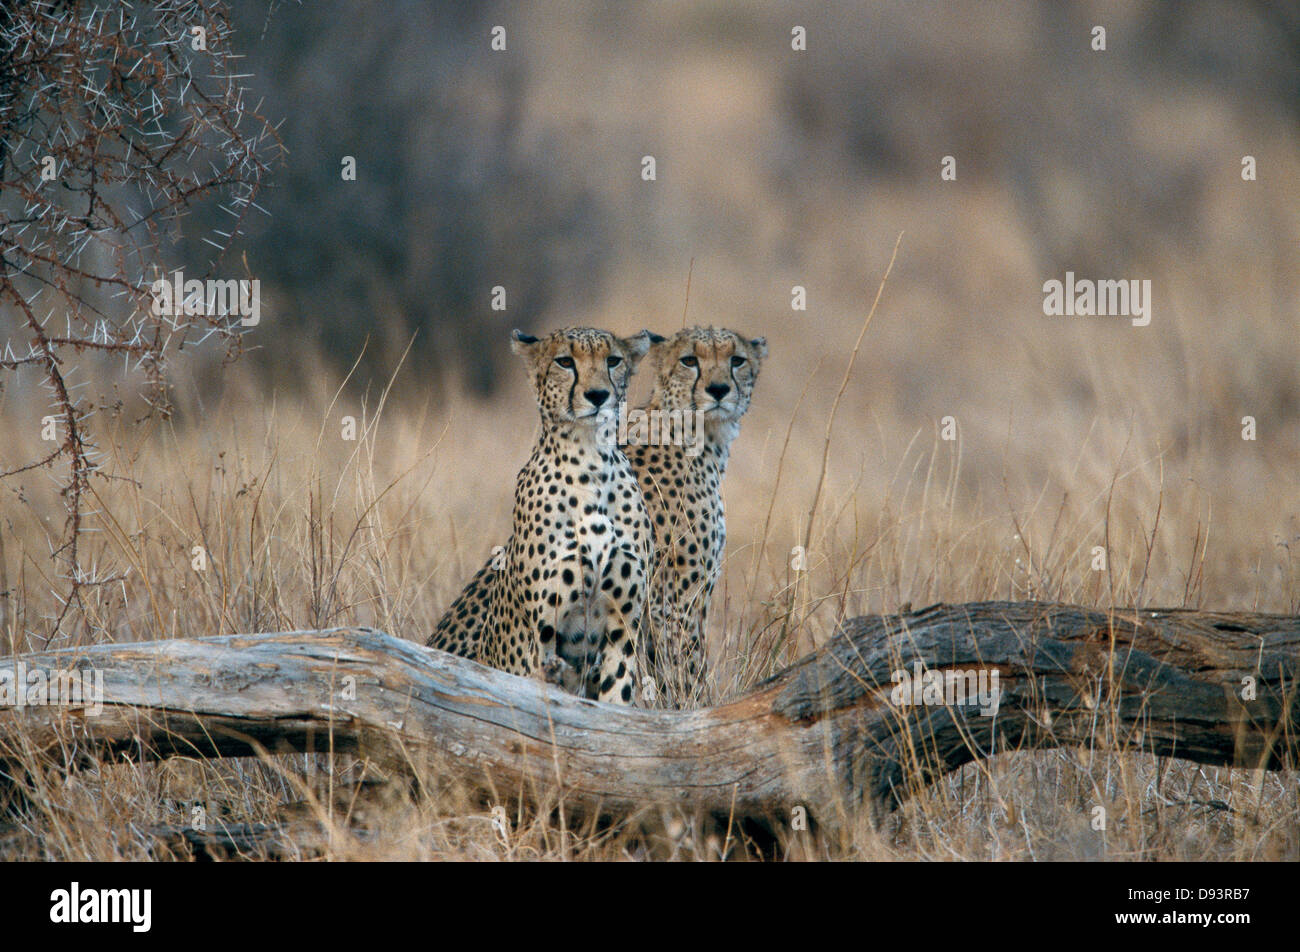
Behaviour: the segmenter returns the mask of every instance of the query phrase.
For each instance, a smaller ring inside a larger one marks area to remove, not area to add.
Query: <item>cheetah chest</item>
[[[569,481],[556,509],[556,528],[564,542],[554,550],[554,561],[544,573],[542,602],[555,607],[544,617],[543,642],[550,627],[554,626],[557,653],[578,671],[590,675],[603,663],[605,650],[610,641],[631,640],[629,633],[643,609],[645,563],[648,557],[648,521],[641,498],[629,471],[615,466],[607,473],[589,473],[587,482]]]
[[[601,589],[602,579],[628,577],[630,570],[624,570],[623,565],[630,559],[634,562],[644,559],[646,516],[637,485],[626,471],[616,469],[598,483],[580,486],[570,495],[568,513],[577,550],[585,570],[591,573],[592,589],[588,594],[595,597]],[[642,566],[632,566],[639,572]]]

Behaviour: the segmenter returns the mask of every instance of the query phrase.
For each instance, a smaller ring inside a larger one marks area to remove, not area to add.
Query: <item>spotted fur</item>
[[[542,677],[583,696],[625,704],[635,703],[637,688],[638,637],[643,620],[649,566],[653,557],[653,534],[636,478],[612,434],[612,422],[637,364],[649,346],[648,332],[622,339],[604,330],[568,327],[537,339],[515,331],[512,348],[525,359],[536,393],[543,428],[529,460],[517,477],[511,537],[500,556],[479,570],[440,621],[427,644],[523,675]]]
[[[720,489],[732,445],[750,401],[767,345],[764,338],[750,339],[730,330],[691,326],[665,338],[654,336],[650,351],[656,380],[646,410],[673,413],[700,411],[704,420],[697,447],[673,441],[660,445],[629,445],[624,449],[638,479],[654,529],[655,549],[648,604],[648,636],[642,640],[642,676],[652,679],[662,706],[683,707],[707,703],[705,627],[713,588],[720,573],[726,538],[725,513]]]

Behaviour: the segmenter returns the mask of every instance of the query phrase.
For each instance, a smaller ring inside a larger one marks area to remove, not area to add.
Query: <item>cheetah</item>
[[[694,440],[640,441],[629,427],[625,452],[637,476],[654,528],[655,551],[647,609],[650,635],[642,639],[642,677],[651,679],[660,705],[678,707],[707,703],[705,627],[712,592],[720,572],[726,538],[725,515],[720,489],[732,443],[749,406],[760,367],[767,354],[767,341],[712,327],[690,327],[666,338],[652,335],[651,356],[656,375],[653,392],[645,408],[650,420],[685,413],[698,415],[701,424]]]
[[[474,576],[437,625],[427,644],[521,675],[540,677],[586,697],[623,704],[635,704],[637,685],[637,643],[645,605],[648,569],[653,556],[653,533],[637,481],[613,434],[612,419],[625,398],[628,381],[651,343],[648,331],[626,338],[592,328],[565,328],[539,338],[514,331],[512,349],[524,359],[536,391],[543,428],[531,456],[517,477],[512,534],[505,548]]]

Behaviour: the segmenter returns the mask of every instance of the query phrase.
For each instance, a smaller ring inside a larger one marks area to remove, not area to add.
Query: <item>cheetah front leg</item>
[[[599,660],[606,622],[603,600],[592,597],[596,587],[596,575],[584,551],[572,542],[565,550],[555,554],[539,567],[532,598],[533,606],[530,622],[536,652],[535,675],[580,696],[595,697],[599,681]]]
[[[599,568],[593,564],[588,548],[575,546],[540,568],[531,627],[535,635],[537,675],[582,696],[618,704],[636,703],[636,655],[638,630],[644,609],[644,561],[630,546],[616,547],[603,555]]]
[[[690,607],[681,618],[683,638],[678,672],[680,697],[679,702],[681,707],[694,707],[708,704],[710,700],[706,683],[707,677],[707,651],[705,645],[708,612],[713,586],[711,579],[687,602]]]
[[[597,699],[620,704],[635,704],[637,697],[637,649],[646,601],[645,557],[633,547],[625,545],[613,550],[605,566],[600,582],[600,592],[606,602],[607,623],[599,672]]]

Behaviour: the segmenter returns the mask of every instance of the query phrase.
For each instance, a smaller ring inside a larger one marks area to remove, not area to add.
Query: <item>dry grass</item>
[[[1000,468],[971,464],[971,424],[951,443],[928,426],[895,445],[877,407],[843,405],[803,572],[792,569],[792,548],[803,543],[821,466],[818,418],[843,373],[847,351],[796,367],[778,337],[728,476],[729,553],[711,632],[715,693],[732,696],[825,640],[845,615],[937,601],[1035,597],[1095,605],[1186,605],[1297,611],[1294,498],[1226,500],[1203,485],[1230,485],[1239,467],[1279,475],[1287,465],[1277,439],[1180,456],[1131,420],[1120,426],[1098,415],[1077,438],[1003,438]],[[6,487],[4,636],[11,650],[357,623],[420,640],[471,570],[506,533],[512,469],[525,457],[533,412],[519,386],[496,406],[457,402],[447,408],[308,392],[295,400],[257,396],[257,383],[233,368],[218,404],[206,406],[191,398],[174,423],[134,425],[128,408],[97,418],[106,478],[94,480],[98,511],[87,545],[98,573],[125,575],[115,584],[87,590],[75,626],[45,640],[62,583],[51,575],[49,533],[58,529],[58,499],[38,478]],[[964,769],[911,802],[877,831],[866,821],[843,839],[798,840],[791,855],[834,858],[1294,858],[1300,817],[1293,776],[1207,769],[1107,748],[1103,723],[1094,749],[1004,755]],[[609,858],[650,855],[640,838],[588,829],[564,830],[547,815],[514,816],[504,837],[483,808],[448,790],[367,806],[362,825],[383,833],[359,841],[343,831],[359,766],[298,757],[249,762],[113,766],[65,777],[36,770],[37,796],[5,848],[10,855],[59,859],[139,858],[159,854],[146,832],[154,824],[183,824],[197,803],[210,823],[265,823],[304,810],[334,833],[314,846],[333,858]],[[11,453],[34,453],[40,403],[9,393],[3,438]],[[720,846],[680,833],[653,846],[653,856],[708,857]],[[1141,369],[1116,361],[1094,370],[1098,389]],[[1108,571],[1091,570],[1093,545],[1108,546]],[[356,441],[339,436],[346,415],[358,418]],[[1106,830],[1091,827],[1096,806],[1107,808]],[[206,569],[192,568],[196,545],[205,551]],[[1014,435],[1018,412],[1001,423]],[[1036,486],[1025,473],[1050,473]]]

